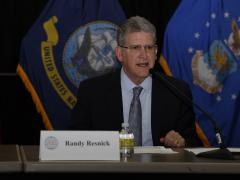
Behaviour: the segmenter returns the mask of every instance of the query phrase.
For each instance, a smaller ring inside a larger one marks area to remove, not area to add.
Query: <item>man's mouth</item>
[[[147,62],[143,63],[137,63],[136,65],[140,67],[148,67],[149,65],[149,63]]]

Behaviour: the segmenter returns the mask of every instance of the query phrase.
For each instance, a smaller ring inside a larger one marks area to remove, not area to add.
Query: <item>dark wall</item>
[[[4,111],[1,113],[2,131],[2,143],[9,144],[39,144],[39,130],[44,128],[40,115],[36,111],[35,105],[33,103],[30,95],[24,86],[21,80],[18,76],[12,75],[6,76],[0,76],[0,80],[2,85],[1,90],[1,108]]]
[[[19,49],[21,40],[38,16],[47,1],[45,0],[36,0],[32,1],[22,0],[4,0],[0,1],[1,35],[3,42],[0,55],[1,56],[0,67],[0,80],[1,86],[0,91],[1,119],[0,117],[1,135],[1,142],[7,144],[38,144],[39,140],[39,130],[44,128],[40,115],[37,112],[33,103],[30,95],[25,88],[20,78],[16,74],[16,69],[19,58]]]
[[[1,59],[2,59],[0,68],[0,72],[15,72],[16,66],[18,59],[20,43],[22,38],[27,32],[28,30],[39,15],[47,0],[36,0],[32,1],[24,0],[2,0],[0,3],[1,36],[4,43],[1,45],[5,48],[1,48]]]
[[[39,144],[39,130],[44,128],[41,117],[37,112],[30,95],[25,88],[19,77],[15,74],[18,61],[19,61],[19,50],[22,37],[26,34],[28,30],[34,22],[47,2],[47,0],[35,0],[31,1],[27,0],[1,0],[0,3],[1,33],[3,42],[0,51],[1,60],[0,63],[0,80],[1,86],[0,91],[1,119],[0,117],[1,139],[2,143],[9,144]],[[154,24],[156,25],[158,33],[158,39],[159,51],[160,53],[163,38],[164,30],[169,19],[172,15],[180,1],[181,0],[119,0],[127,17],[135,15],[144,16]]]

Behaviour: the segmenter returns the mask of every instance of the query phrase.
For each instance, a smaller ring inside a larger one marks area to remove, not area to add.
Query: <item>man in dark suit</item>
[[[157,57],[156,34],[156,29],[149,21],[142,17],[136,16],[125,21],[119,28],[117,39],[118,45],[115,51],[117,58],[122,63],[122,68],[112,73],[90,79],[81,82],[78,93],[78,100],[72,112],[73,128],[79,130],[121,130],[121,123],[129,121],[129,111],[131,102],[133,95],[133,88],[141,86],[142,90],[140,94],[141,108],[142,114],[141,116],[142,146],[163,145],[171,147],[180,147],[197,145],[197,136],[195,132],[195,119],[193,109],[184,104],[185,103],[173,94],[164,84],[157,80],[149,74],[149,69],[153,68]],[[191,92],[186,83],[171,77],[166,77],[178,88],[191,98]]]

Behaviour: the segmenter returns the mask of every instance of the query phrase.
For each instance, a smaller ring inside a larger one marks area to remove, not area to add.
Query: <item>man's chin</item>
[[[147,77],[149,74],[149,68],[147,68],[142,71],[140,72],[142,73],[140,73],[142,77]]]

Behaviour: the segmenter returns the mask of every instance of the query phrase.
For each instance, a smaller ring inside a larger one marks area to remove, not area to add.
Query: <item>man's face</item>
[[[116,49],[116,53],[117,57],[121,63],[122,63],[123,69],[128,76],[135,84],[139,84],[147,77],[149,73],[149,69],[153,68],[156,58],[157,51],[152,34],[144,32],[133,32],[135,33],[130,33],[126,36],[126,40],[124,45],[122,46],[124,47],[117,47]]]

